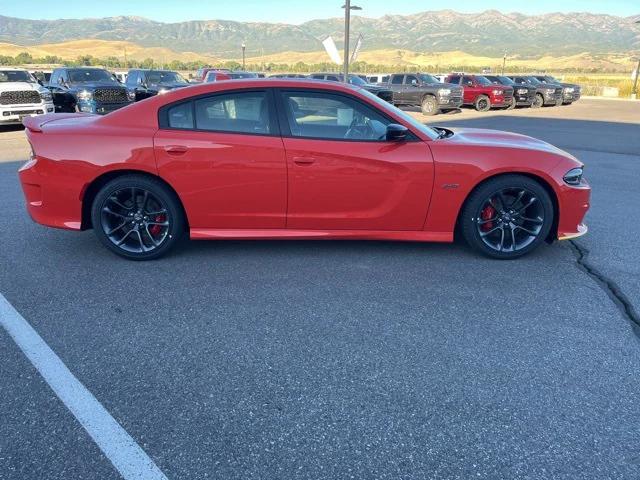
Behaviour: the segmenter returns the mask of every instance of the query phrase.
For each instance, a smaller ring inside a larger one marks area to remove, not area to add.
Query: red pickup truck
[[[209,67],[205,67],[198,70],[195,76],[195,80],[198,82],[205,82],[210,72],[213,76],[215,73],[215,79],[210,76],[209,81],[215,81],[226,80],[231,79],[230,72],[230,70],[226,69],[213,68]]]
[[[463,105],[473,106],[478,111],[487,111],[493,108],[508,108],[512,106],[513,102],[513,88],[508,86],[494,84],[485,77],[480,75],[452,74],[445,79],[445,82],[461,86],[464,90],[463,95]]]

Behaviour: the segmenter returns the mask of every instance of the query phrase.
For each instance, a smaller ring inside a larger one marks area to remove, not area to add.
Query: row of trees
[[[27,52],[23,52],[13,57],[0,54],[0,65],[42,65],[99,66],[111,69],[146,68],[161,68],[179,71],[194,71],[204,66],[209,66],[202,62],[194,61],[187,62],[176,60],[165,63],[161,63],[151,58],[140,60],[119,58],[114,56],[103,58],[97,58],[90,55],[79,56],[74,60],[66,60],[56,56],[47,56],[40,58],[35,58]],[[362,73],[389,72],[429,72],[436,73],[454,71],[477,71],[482,69],[476,66],[443,64],[437,65],[412,65],[400,64],[396,65],[382,64],[373,64],[359,61],[351,64],[351,71]],[[248,64],[244,67],[250,71],[303,73],[340,71],[342,67],[329,62],[311,63],[298,62],[293,64],[279,63],[254,63]],[[597,68],[585,69],[566,68],[553,70],[565,73],[610,73],[605,69]],[[225,61],[214,66],[238,71],[242,66],[238,61]],[[533,67],[514,67],[507,64],[507,71],[514,73],[523,73],[537,69]],[[501,72],[502,65],[488,65],[484,67],[494,72]]]

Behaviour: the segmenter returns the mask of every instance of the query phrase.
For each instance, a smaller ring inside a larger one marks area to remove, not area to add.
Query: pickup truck
[[[464,89],[464,104],[472,106],[478,111],[484,112],[494,108],[507,108],[511,107],[513,100],[514,89],[508,86],[495,84],[482,75],[452,74],[447,77],[446,81],[455,85],[461,85]]]
[[[68,68],[56,68],[53,72],[48,87],[52,94],[56,112],[82,112],[100,114],[106,114],[132,103],[134,99],[129,96],[125,87],[111,73],[104,69],[89,67]]]
[[[159,94],[163,94],[174,89],[189,86],[189,83],[177,72],[166,70],[156,70],[134,69],[128,72],[125,85],[127,88],[129,98],[138,101]]]
[[[0,125],[18,124],[22,123],[23,118],[43,114],[54,112],[51,93],[39,84],[35,77],[25,70],[6,67],[0,67]]]
[[[463,89],[459,86],[440,82],[434,77],[428,74],[420,73],[410,74],[394,74],[390,75],[386,83],[380,84],[390,89],[393,93],[393,98],[392,103],[397,106],[420,106],[421,110],[424,115],[434,115],[441,112],[459,109],[463,103]]]

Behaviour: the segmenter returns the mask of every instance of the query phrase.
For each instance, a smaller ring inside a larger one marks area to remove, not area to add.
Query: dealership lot
[[[539,137],[567,150],[586,162],[586,174],[594,190],[587,237],[542,248],[521,260],[504,263],[481,258],[462,245],[410,244],[383,242],[190,242],[162,261],[141,264],[123,261],[99,246],[93,234],[59,231],[37,226],[27,217],[15,171],[29,153],[20,128],[4,128],[0,133],[0,198],[4,221],[0,233],[0,292],[43,338],[64,363],[169,478],[309,478],[638,478],[637,421],[640,411],[640,344],[633,318],[640,307],[640,221],[640,103],[585,98],[573,106],[481,114],[470,111],[420,119],[437,125],[503,129]],[[0,329],[0,478],[119,478],[115,469],[6,333]],[[576,260],[588,251],[589,276]],[[593,274],[620,288],[603,288]]]

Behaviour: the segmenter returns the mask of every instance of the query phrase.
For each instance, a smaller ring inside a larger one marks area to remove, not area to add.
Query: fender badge
[[[453,189],[457,189],[460,185],[456,183],[448,183],[442,185],[442,188],[448,190]]]

